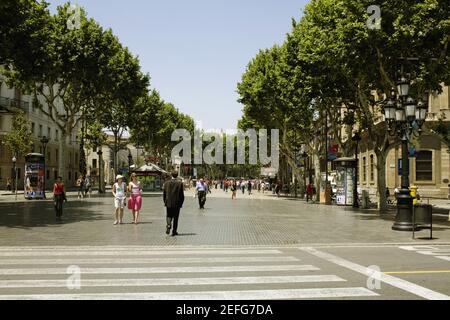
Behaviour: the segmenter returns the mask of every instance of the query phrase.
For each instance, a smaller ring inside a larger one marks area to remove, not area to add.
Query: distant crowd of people
[[[88,175],[86,176],[80,176],[77,180],[76,185],[78,189],[78,199],[85,198],[89,195],[89,199],[91,197],[92,187],[92,180],[90,176]]]
[[[226,193],[231,192],[231,199],[236,200],[238,191],[244,194],[252,195],[253,192],[264,193],[272,191],[275,194],[279,195],[281,190],[281,184],[277,182],[271,182],[260,179],[234,179],[234,178],[218,180],[205,179],[193,180],[189,180],[187,184],[178,178],[178,172],[173,172],[170,179],[163,184],[163,201],[166,208],[166,234],[174,236],[178,235],[177,231],[180,212],[184,202],[184,192],[185,188],[195,187],[194,197],[198,198],[199,209],[204,211],[207,196],[214,189],[219,189]],[[112,187],[112,192],[114,209],[114,225],[120,225],[124,223],[124,212],[126,207],[131,211],[133,219],[132,224],[138,224],[140,213],[142,206],[142,197],[143,189],[141,184],[138,180],[136,174],[132,173],[128,185],[125,181],[125,177],[121,175],[116,176],[116,181]],[[59,176],[53,187],[54,204],[57,220],[61,220],[63,209],[63,203],[67,201],[66,192],[62,177]],[[90,176],[80,176],[77,181],[78,195],[78,200],[90,196],[92,188],[92,181]]]

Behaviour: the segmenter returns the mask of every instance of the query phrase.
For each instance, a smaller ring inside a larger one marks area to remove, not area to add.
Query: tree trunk
[[[64,179],[62,180],[66,182],[69,181],[65,175],[65,159],[66,151],[65,153],[66,146],[67,134],[64,132],[62,132],[61,135],[59,142],[58,155],[58,176],[60,176]]]
[[[320,159],[319,156],[315,155],[314,159],[315,175],[316,196],[316,201],[320,203],[320,199],[321,181]]]
[[[380,152],[376,152],[377,158],[377,178],[378,200],[378,208],[380,212],[386,212],[388,208],[387,206],[386,189],[386,167],[387,151],[382,151]]]

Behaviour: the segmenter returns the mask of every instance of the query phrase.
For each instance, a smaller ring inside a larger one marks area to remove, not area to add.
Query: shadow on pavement
[[[60,226],[65,224],[85,221],[108,220],[109,217],[105,217],[102,213],[97,213],[93,208],[96,204],[101,205],[103,203],[89,202],[78,202],[69,200],[68,202],[64,204],[63,215],[63,223],[56,223],[54,206],[52,201],[41,201],[10,203],[0,203],[0,226],[11,228],[26,229],[41,227],[46,227],[51,225]]]

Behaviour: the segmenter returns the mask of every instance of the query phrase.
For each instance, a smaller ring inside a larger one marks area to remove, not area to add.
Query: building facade
[[[45,157],[46,167],[45,177],[47,190],[51,188],[58,175],[58,169],[59,153],[61,134],[56,124],[33,104],[32,96],[23,94],[18,89],[8,87],[0,74],[0,189],[6,189],[7,180],[14,177],[13,163],[12,159],[14,155],[2,142],[4,135],[12,129],[12,122],[15,111],[20,110],[24,111],[30,121],[31,129],[29,138],[33,143],[31,152],[34,152],[43,154],[43,146],[41,142],[42,137],[47,137],[49,141],[46,147]],[[74,187],[79,173],[79,165],[80,149],[77,136],[78,128],[76,128],[67,139],[65,147],[65,173],[64,181],[67,187]],[[23,189],[24,183],[24,172],[25,162],[24,155],[18,155],[16,164],[18,180],[17,182],[19,190]],[[45,109],[45,102],[40,99]]]
[[[419,194],[423,197],[428,197],[447,198],[449,193],[450,175],[450,160],[449,147],[436,135],[425,130],[419,138],[413,140],[410,145],[409,173],[410,180],[410,184],[418,187]],[[359,187],[364,190],[368,190],[372,197],[376,197],[377,193],[377,158],[373,149],[369,147],[371,142],[363,140],[360,144],[359,152],[358,156],[359,160],[358,168],[359,172]],[[390,149],[386,161],[386,182],[391,194],[393,194],[394,189],[401,186],[401,146],[397,145]],[[450,119],[450,96],[449,87],[443,87],[443,94],[434,94],[430,96],[429,111],[427,119],[427,123],[437,122],[443,114],[446,119]]]

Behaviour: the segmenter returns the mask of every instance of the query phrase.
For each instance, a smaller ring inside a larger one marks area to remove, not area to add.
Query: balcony
[[[0,97],[0,106],[6,108],[17,108],[22,110],[23,111],[28,113],[29,111],[29,102],[27,102],[17,99],[12,99],[4,97]]]

